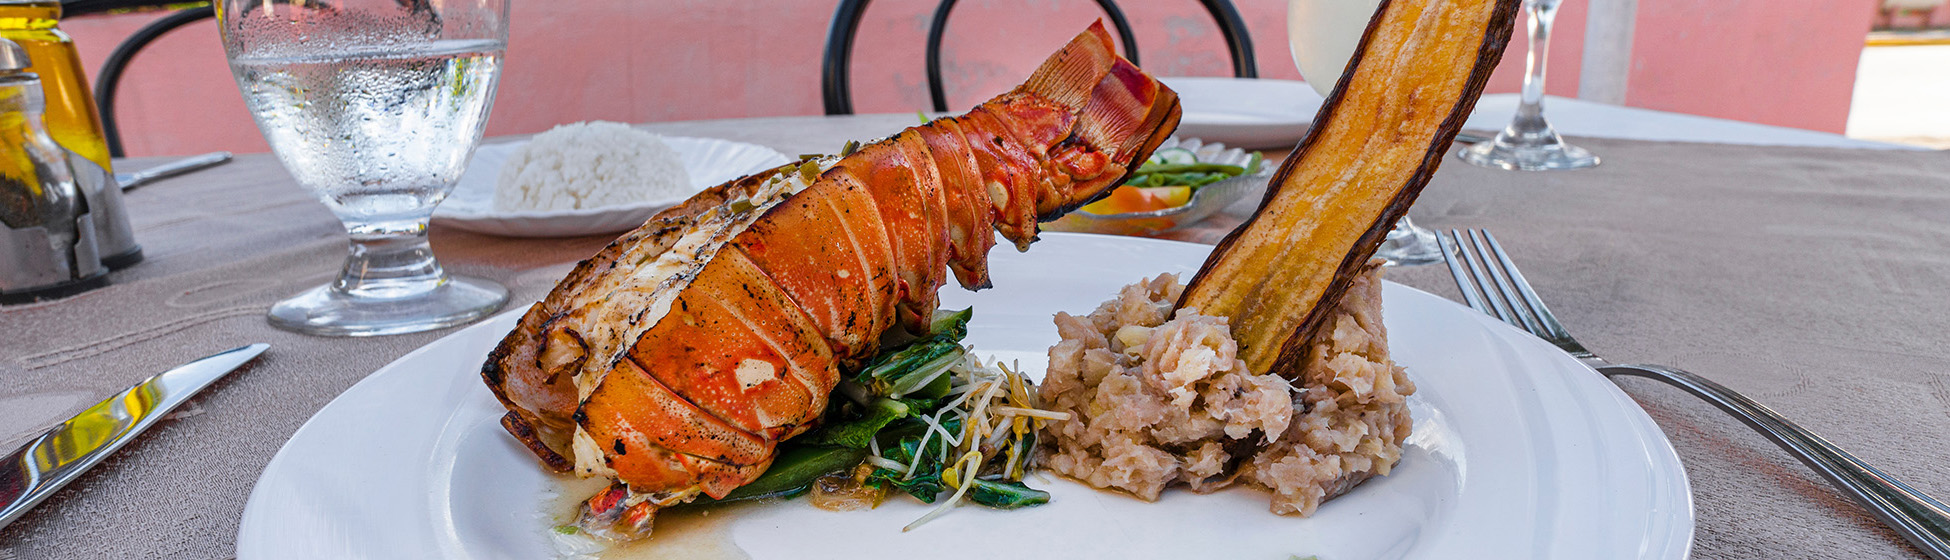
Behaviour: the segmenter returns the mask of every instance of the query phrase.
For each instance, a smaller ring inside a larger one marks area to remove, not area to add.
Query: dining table
[[[1950,189],[1950,152],[1894,149],[1832,135],[1552,98],[1564,108],[1570,140],[1602,156],[1602,166],[1578,171],[1520,172],[1474,167],[1447,155],[1409,214],[1427,228],[1489,228],[1573,334],[1608,359],[1682,367],[1745,393],[1928,494],[1950,497]],[[111,274],[106,286],[62,299],[0,307],[0,446],[10,448],[143,377],[205,355],[254,342],[271,344],[261,358],[216,385],[0,533],[0,560],[59,558],[234,558],[240,518],[259,473],[312,414],[373,371],[454,330],[368,338],[320,338],[276,330],[264,320],[269,304],[335,277],[346,250],[345,229],[268,154],[239,154],[231,164],[151,184],[127,193],[129,212],[147,260]],[[1649,381],[1622,378],[1616,382],[1657,422],[1683,462],[1693,495],[1693,558],[1921,558],[1921,554],[1793,458],[1721,411],[1681,391]],[[525,309],[612,236],[516,239],[434,227],[430,239],[447,271],[497,280],[513,291],[508,313]],[[790,154],[834,152],[847,140],[881,137],[915,123],[909,114],[769,117],[643,124],[650,132],[754,142]],[[1158,237],[1210,245],[1251,216],[1260,197],[1252,194],[1209,220]],[[1389,280],[1458,301],[1448,270],[1442,265],[1387,268]],[[1514,103],[1489,95],[1470,132],[1493,135],[1494,111]],[[117,160],[117,169],[136,170],[167,158]]]

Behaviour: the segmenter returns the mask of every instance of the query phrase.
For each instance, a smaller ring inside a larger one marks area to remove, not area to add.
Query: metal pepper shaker
[[[43,98],[38,76],[24,70],[30,65],[24,51],[14,42],[0,38],[0,227],[0,302],[50,296],[98,284],[107,272],[99,248],[96,210],[104,204],[77,180],[70,153],[50,137],[42,120]]]
[[[63,151],[70,163],[77,187],[91,203],[90,212],[93,218],[102,263],[110,269],[119,270],[140,262],[144,257],[140,246],[136,242],[121,189],[113,174],[91,159],[63,146]]]

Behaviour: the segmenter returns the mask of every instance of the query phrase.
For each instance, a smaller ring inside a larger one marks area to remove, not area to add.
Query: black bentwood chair
[[[829,115],[852,114],[849,67],[853,41],[860,21],[870,0],[841,0],[831,23],[823,55],[822,76],[822,91],[825,113]],[[1230,0],[1198,0],[1218,24],[1230,51],[1235,77],[1256,78],[1257,72],[1249,34],[1243,21]],[[957,0],[942,0],[934,11],[927,38],[926,67],[930,95],[934,112],[948,111],[941,73],[941,44],[948,17]],[[1134,36],[1129,23],[1113,0],[1094,0],[1108,17],[1122,44],[1125,57],[1136,64],[1139,59]]]
[[[115,113],[115,96],[123,74],[130,62],[138,52],[160,37],[175,29],[201,20],[214,18],[214,10],[208,3],[174,12],[143,27],[119,44],[104,62],[95,79],[94,95],[106,142],[112,157],[125,157],[125,153]],[[181,1],[159,0],[63,0],[63,17],[74,17],[95,14],[159,9],[183,5]]]

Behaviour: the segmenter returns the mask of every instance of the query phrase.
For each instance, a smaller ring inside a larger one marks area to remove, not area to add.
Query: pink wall
[[[230,75],[213,21],[203,21],[181,28],[149,45],[128,67],[118,92],[117,115],[127,153],[133,156],[187,154],[216,150],[259,152],[269,149],[257,132]],[[160,15],[132,14],[112,16],[77,18],[61,22],[61,27],[73,36],[91,78],[97,75],[100,64],[121,40]]]
[[[1844,132],[1858,62],[1874,13],[1870,0],[1715,0],[1699,2],[1641,1],[1627,99],[1627,105],[1838,133]]]
[[[1551,34],[1551,50],[1548,57],[1546,94],[1573,98],[1578,95],[1579,77],[1582,68],[1583,42],[1587,21],[1585,0],[1565,0],[1559,8]],[[1520,91],[1525,69],[1524,63],[1529,43],[1527,17],[1520,16],[1504,56],[1486,89],[1490,93]]]
[[[599,119],[633,122],[821,113],[819,57],[835,2],[764,2],[596,0],[514,1],[509,54],[488,134],[532,133],[568,121]],[[118,108],[128,152],[133,155],[192,153],[216,148],[244,152],[266,150],[229,76],[212,21],[173,32],[149,47],[126,74]],[[961,109],[1014,85],[1047,54],[1101,15],[1089,2],[1046,0],[972,0],[959,3],[945,40],[944,62],[951,105]],[[866,13],[854,52],[855,108],[861,112],[907,112],[928,106],[921,46],[935,0],[879,0]],[[1147,68],[1164,75],[1221,75],[1231,72],[1222,37],[1209,17],[1191,0],[1125,3]],[[1238,3],[1255,37],[1262,76],[1298,79],[1284,42],[1284,0],[1248,0]],[[132,14],[72,19],[62,24],[77,39],[91,74],[119,40],[157,15]]]
[[[515,0],[509,54],[488,134],[532,133],[563,122],[598,119],[634,122],[755,116],[820,114],[819,55],[835,0],[778,2],[706,0]],[[1642,0],[1627,104],[1840,132],[1845,121],[1857,53],[1871,13],[1856,0]],[[142,53],[126,75],[118,108],[131,155],[185,154],[218,149],[247,152],[266,150],[229,76],[212,22],[203,22],[167,35]],[[1016,84],[1040,59],[1100,15],[1092,3],[1079,0],[963,0],[944,40],[950,107],[960,109]],[[862,23],[854,58],[855,108],[861,112],[907,112],[928,106],[921,46],[934,0],[876,0]],[[1228,75],[1229,64],[1218,29],[1194,0],[1122,2],[1136,29],[1144,67],[1161,75]],[[1262,77],[1297,79],[1284,39],[1285,0],[1235,0],[1252,33]],[[1568,0],[1559,12],[1548,93],[1564,96],[1577,95],[1586,0]],[[71,19],[62,26],[75,36],[91,73],[118,41],[157,15],[132,14]],[[1491,92],[1515,91],[1521,79],[1525,39],[1521,28],[1491,85]],[[1792,2],[1797,9],[1770,10],[1763,7]],[[1834,17],[1804,18],[1810,8]]]

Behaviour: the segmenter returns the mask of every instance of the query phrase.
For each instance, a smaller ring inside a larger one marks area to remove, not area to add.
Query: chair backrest
[[[185,4],[181,1],[161,0],[60,0],[63,18],[88,15],[127,11],[138,11],[148,9],[159,9],[175,4]]]
[[[825,111],[829,115],[852,114],[849,66],[854,38],[869,0],[841,0],[831,23],[822,59],[822,93]],[[1219,25],[1232,59],[1235,76],[1243,78],[1257,78],[1257,71],[1249,34],[1241,17],[1229,0],[1198,0]],[[930,96],[934,112],[948,111],[941,71],[941,44],[948,17],[957,0],[941,0],[933,14],[927,38],[926,65]],[[1123,47],[1125,57],[1136,64],[1139,59],[1134,35],[1123,13],[1112,0],[1094,0],[1110,19]]]
[[[115,114],[115,96],[121,77],[129,63],[139,51],[169,31],[200,20],[214,18],[214,9],[207,5],[178,11],[148,24],[120,43],[104,62],[96,76],[95,85],[95,98],[106,142],[112,157],[125,157],[125,153]]]

